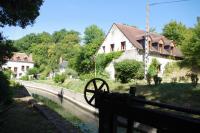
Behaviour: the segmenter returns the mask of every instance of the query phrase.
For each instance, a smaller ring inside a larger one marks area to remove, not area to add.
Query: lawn
[[[145,81],[144,80],[140,81],[133,81],[129,83],[125,84],[118,82],[106,79],[106,81],[108,84],[112,92],[128,93],[130,86],[134,86],[137,88],[136,95],[142,95],[146,97],[147,99],[161,102],[176,105],[192,108],[196,108],[200,109],[200,85],[196,86],[198,87],[194,87],[189,83],[161,83],[163,84],[157,86],[151,85],[152,86],[147,85]],[[42,83],[47,83],[52,85],[61,86],[74,91],[76,92],[83,93],[84,88],[88,80],[84,81],[80,80],[76,80],[68,79],[62,84],[56,84],[51,80],[44,80],[36,81]]]

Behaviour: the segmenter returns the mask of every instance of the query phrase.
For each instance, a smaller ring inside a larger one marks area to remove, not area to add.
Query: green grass
[[[42,96],[40,96],[36,94],[33,95],[33,96],[36,101],[41,102],[48,107],[59,114],[60,115],[65,119],[71,123],[75,126],[79,128],[82,132],[87,133],[91,133],[91,132],[82,121],[72,114],[64,109],[63,107],[54,102],[49,99],[46,98]]]
[[[137,95],[142,95],[146,97],[147,99],[152,100],[159,101],[165,103],[182,106],[194,108],[199,108],[200,110],[200,85],[196,86],[198,87],[194,87],[189,83],[161,83],[163,84],[157,86],[151,85],[152,86],[146,85],[146,81],[142,80],[138,81],[133,81],[129,83],[123,84],[119,82],[110,80],[109,79],[105,79],[105,80],[108,84],[111,91],[112,92],[128,93],[130,88],[130,86],[135,86],[137,89]],[[62,85],[60,84],[56,84],[52,81],[51,80],[43,81],[42,82],[43,83],[47,83],[52,85],[61,86],[69,89],[76,92],[83,93],[84,88],[88,80],[84,81],[80,80],[75,80],[67,79]],[[40,83],[41,83],[41,81],[36,81]]]
[[[175,105],[187,107],[192,108],[196,108],[200,109],[200,86],[194,87],[189,83],[163,83],[160,85],[156,86],[140,85],[136,85],[137,90],[136,93],[138,95],[142,95],[146,97],[147,99],[160,101],[161,102]]]
[[[2,114],[1,113],[0,122],[0,132],[3,133],[43,133],[57,133],[58,131],[54,126],[54,125],[45,119],[41,114],[31,107],[28,103],[20,101],[15,101],[10,109]]]

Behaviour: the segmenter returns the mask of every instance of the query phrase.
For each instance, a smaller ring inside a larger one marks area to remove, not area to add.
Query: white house
[[[12,57],[11,59],[7,59],[9,60],[1,67],[4,69],[10,69],[13,73],[13,77],[18,79],[26,74],[27,70],[34,67],[34,63],[32,59],[32,56],[30,55],[26,55],[28,54],[22,53],[14,52]]]
[[[116,24],[114,23],[107,34],[107,35],[104,41],[100,47],[97,53],[97,54],[114,52],[117,51],[124,51],[122,55],[117,59],[113,61],[107,66],[106,70],[110,75],[111,79],[114,79],[115,72],[114,67],[114,62],[119,62],[126,59],[134,59],[138,61],[144,61],[144,51],[145,35],[145,31],[138,29],[134,27],[122,24]],[[183,58],[183,56],[181,52],[176,46],[174,42],[161,35],[153,33],[150,33],[148,40],[149,60],[147,65],[151,64],[151,59],[155,58],[159,61],[160,65],[160,73],[158,74],[162,75],[166,64],[173,61],[179,60]]]

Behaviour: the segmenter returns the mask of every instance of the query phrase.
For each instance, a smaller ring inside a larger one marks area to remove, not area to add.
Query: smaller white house
[[[32,56],[30,55],[26,55],[28,54],[22,53],[14,52],[12,57],[9,59],[8,60],[2,67],[4,69],[10,69],[13,73],[13,78],[17,78],[18,79],[25,75],[28,70],[29,69],[34,67],[34,63],[32,59]]]

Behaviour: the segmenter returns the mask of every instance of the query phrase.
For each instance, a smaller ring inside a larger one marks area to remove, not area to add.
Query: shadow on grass
[[[148,99],[158,101],[165,103],[170,104],[187,107],[192,108],[199,108],[200,110],[200,86],[198,85],[197,87],[193,87],[192,84],[188,83],[163,83],[160,85],[155,86],[143,85],[138,85],[136,86],[137,90],[137,95],[142,95],[146,97]]]

